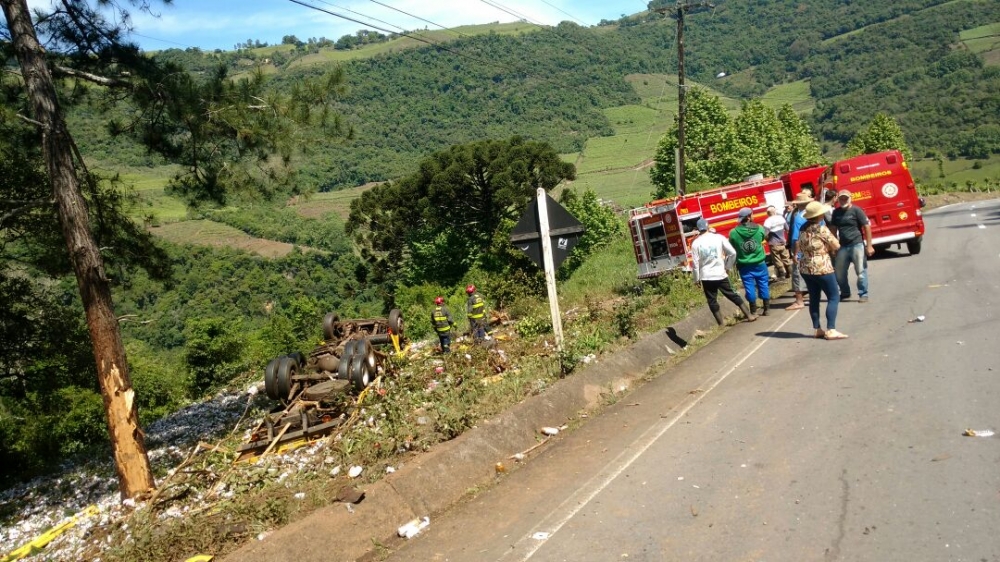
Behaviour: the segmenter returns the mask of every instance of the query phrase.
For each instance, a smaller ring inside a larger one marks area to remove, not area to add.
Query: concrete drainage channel
[[[706,305],[665,330],[648,335],[629,348],[618,351],[558,382],[541,394],[530,398],[499,415],[413,459],[400,469],[365,489],[365,499],[350,510],[336,504],[321,508],[304,518],[274,531],[261,541],[247,544],[223,559],[228,562],[269,562],[275,560],[294,560],[298,562],[341,560],[355,560],[371,554],[375,544],[391,543],[406,522],[440,514],[461,500],[469,490],[490,485],[500,468],[496,463],[536,446],[540,428],[556,425],[601,406],[602,394],[609,388],[631,390],[639,379],[664,358],[676,354],[701,332],[707,332],[717,325]],[[731,316],[739,312],[726,301],[723,310]]]

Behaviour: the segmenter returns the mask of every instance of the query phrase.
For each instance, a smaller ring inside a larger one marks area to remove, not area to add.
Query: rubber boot
[[[762,316],[769,316],[769,300],[765,299],[763,301]]]
[[[745,302],[740,305],[740,309],[745,316],[748,322],[754,322],[757,318],[751,311],[746,302]]]
[[[716,311],[712,311],[714,317],[717,322],[720,326],[724,325],[725,321],[723,315],[720,310],[714,310]]]
[[[757,316],[757,306],[756,301],[752,301],[754,302],[749,302],[749,308],[751,315]]]

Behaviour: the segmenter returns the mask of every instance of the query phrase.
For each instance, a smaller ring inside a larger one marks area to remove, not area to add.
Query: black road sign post
[[[524,214],[514,228],[511,235],[511,242],[528,255],[530,259],[545,271],[547,289],[557,350],[562,351],[563,335],[555,279],[555,270],[565,259],[578,241],[585,228],[580,222],[547,194],[544,189],[538,188],[536,205],[529,204]]]

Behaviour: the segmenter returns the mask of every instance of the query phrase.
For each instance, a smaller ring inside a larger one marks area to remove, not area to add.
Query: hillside
[[[452,144],[513,135],[548,141],[565,154],[579,153],[591,139],[613,135],[615,116],[609,108],[638,106],[642,97],[627,76],[676,73],[672,23],[644,13],[596,29],[565,23],[553,28],[487,26],[434,36],[443,42],[435,48],[402,38],[343,52],[332,47],[259,52],[218,53],[166,50],[155,55],[181,61],[197,72],[221,62],[237,74],[257,65],[267,69],[279,89],[342,64],[349,84],[339,108],[358,131],[352,142],[332,141],[317,132],[312,135],[301,158],[301,180],[324,192],[397,177],[408,172],[421,157]],[[1000,150],[1000,143],[980,140],[985,126],[991,135],[1000,111],[998,45],[991,37],[1000,19],[1000,4],[985,0],[908,0],[892,3],[844,3],[832,0],[804,3],[788,0],[765,3],[730,0],[710,12],[690,15],[686,67],[690,79],[712,85],[736,102],[758,95],[775,104],[791,101],[800,112],[810,114],[815,131],[832,151],[845,142],[878,110],[896,117],[916,153],[982,158]],[[140,156],[99,138],[94,127],[81,144],[99,160],[134,161]],[[648,111],[627,117],[637,123],[664,117]]]

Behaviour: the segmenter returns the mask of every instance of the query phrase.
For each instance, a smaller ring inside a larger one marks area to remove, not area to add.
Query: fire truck
[[[740,183],[666,199],[656,200],[644,206],[630,211],[629,225],[638,267],[638,278],[656,277],[666,271],[679,268],[690,272],[690,244],[697,235],[696,222],[703,217],[712,229],[725,237],[738,223],[738,211],[746,206],[753,210],[753,219],[761,224],[765,218],[767,206],[773,206],[783,210],[786,200],[786,188],[781,178],[768,178],[758,175]]]
[[[901,153],[897,149],[840,160],[830,166],[816,165],[788,172],[777,178],[753,177],[744,182],[676,197],[658,200],[630,211],[629,226],[640,278],[654,277],[673,269],[690,270],[690,244],[697,233],[695,226],[699,218],[704,218],[712,229],[726,237],[737,224],[737,214],[742,207],[751,207],[755,221],[761,224],[766,216],[766,208],[771,205],[781,210],[786,203],[807,187],[820,201],[826,191],[851,190],[853,203],[865,211],[871,223],[873,244],[877,249],[884,249],[893,244],[905,243],[911,254],[919,254],[925,229],[922,217],[923,200],[918,196],[915,184]]]

